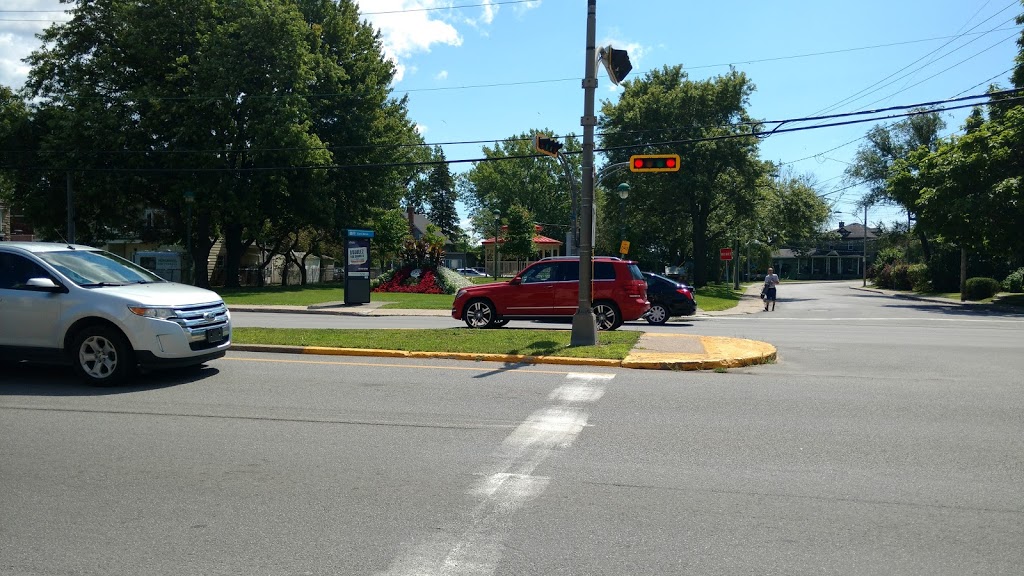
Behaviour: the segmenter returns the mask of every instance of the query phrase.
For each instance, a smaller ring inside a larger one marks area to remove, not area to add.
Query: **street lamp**
[[[495,226],[494,249],[495,253],[494,260],[494,279],[498,281],[499,267],[499,253],[498,244],[500,232],[500,224],[501,212],[498,210],[494,210],[493,215],[495,219]]]
[[[186,243],[187,263],[186,274],[183,274],[182,280],[193,285],[192,277],[194,269],[192,250],[192,209],[195,197],[195,192],[191,190],[187,190],[184,194],[184,199],[187,207],[186,228]]]

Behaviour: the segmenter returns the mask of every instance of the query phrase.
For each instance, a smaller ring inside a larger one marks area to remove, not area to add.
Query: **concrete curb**
[[[774,362],[777,356],[775,346],[762,342],[732,338],[700,336],[690,338],[698,338],[705,353],[682,353],[646,350],[638,346],[623,360],[545,356],[436,352],[415,352],[395,350],[242,344],[232,344],[231,350],[248,352],[338,356],[353,356],[416,359],[443,359],[514,364],[539,364],[573,366],[616,367],[635,369],[671,370],[680,371],[724,369]],[[673,335],[657,335],[664,337]]]
[[[923,301],[954,306],[960,306],[988,311],[1018,314],[1024,313],[1024,307],[1020,307],[1007,304],[998,304],[991,302],[962,301],[956,299],[932,296],[922,296],[917,294],[883,289],[873,287],[853,286],[849,287],[855,290],[873,293],[885,296],[911,300]]]

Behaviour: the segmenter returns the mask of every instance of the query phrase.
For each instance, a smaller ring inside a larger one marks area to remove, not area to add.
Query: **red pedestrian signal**
[[[659,154],[657,155],[634,155],[630,157],[630,170],[633,172],[678,172],[680,165],[680,157],[676,154]]]

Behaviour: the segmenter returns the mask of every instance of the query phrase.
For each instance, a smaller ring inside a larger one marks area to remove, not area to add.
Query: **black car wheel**
[[[653,325],[663,325],[669,320],[669,312],[662,304],[652,304],[646,315],[646,320]]]
[[[134,373],[135,363],[132,350],[124,336],[117,329],[104,325],[93,325],[85,328],[76,335],[71,353],[74,370],[88,383],[95,386],[113,386],[121,384]]]
[[[493,306],[488,302],[484,300],[474,300],[467,305],[464,314],[464,320],[468,327],[480,329],[490,327],[496,320],[496,312]]]
[[[593,309],[596,319],[597,326],[599,330],[616,330],[623,322],[621,315],[615,305],[607,302],[601,302],[594,305]]]
[[[491,326],[495,328],[499,328],[504,326],[508,324],[510,320],[508,319],[499,319],[492,322]]]

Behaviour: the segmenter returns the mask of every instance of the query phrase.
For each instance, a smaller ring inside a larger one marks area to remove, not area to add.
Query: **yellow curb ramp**
[[[735,338],[679,335],[680,340],[673,342],[672,335],[659,334],[655,335],[645,333],[645,337],[656,336],[659,342],[658,351],[642,348],[643,338],[624,360],[546,356],[442,352],[415,352],[396,350],[245,344],[232,344],[231,350],[250,352],[419,359],[444,359],[524,364],[576,365],[602,367],[618,367],[634,369],[681,370],[707,370],[738,367],[773,362],[777,356],[776,348],[768,343]],[[671,347],[684,338],[688,340],[683,348],[689,350],[694,348],[694,339],[699,339],[697,346],[703,346],[703,353],[665,351],[666,346]]]
[[[635,369],[685,370],[707,370],[736,368],[746,366],[771,363],[777,360],[777,349],[772,345],[765,342],[738,338],[647,333],[621,363],[621,367]],[[702,352],[665,351],[673,348],[692,349],[694,340],[698,341],[695,346],[704,348]],[[653,341],[648,339],[656,339],[660,345],[651,350],[644,346]],[[673,345],[672,339],[689,340],[689,345]]]

